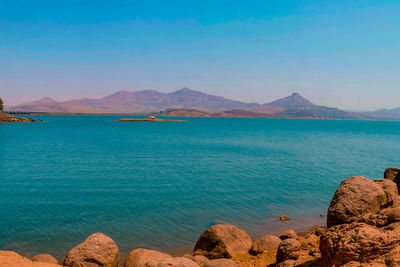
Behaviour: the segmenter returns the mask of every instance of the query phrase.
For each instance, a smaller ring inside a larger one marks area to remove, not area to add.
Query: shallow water
[[[287,228],[302,230],[316,223],[322,223],[331,198],[339,183],[348,176],[359,175],[376,178],[382,177],[385,167],[400,166],[400,122],[321,120],[206,118],[189,118],[189,122],[117,122],[118,116],[35,116],[47,122],[40,123],[0,124],[0,249],[16,250],[28,256],[40,253],[51,253],[60,257],[95,231],[105,233],[115,240],[124,254],[137,247],[142,247],[177,253],[191,250],[198,236],[208,227],[221,222],[232,223],[247,231],[254,238],[267,233],[275,233]],[[284,213],[293,219],[285,223],[273,219]]]

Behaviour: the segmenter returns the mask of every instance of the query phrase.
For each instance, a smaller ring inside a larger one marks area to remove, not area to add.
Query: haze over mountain
[[[294,93],[291,95],[269,103],[262,104],[241,102],[232,100],[219,96],[215,96],[192,90],[187,88],[185,88],[169,93],[161,93],[157,91],[147,90],[130,92],[126,91],[120,91],[105,97],[96,99],[88,98],[76,99],[60,102],[48,97],[35,101],[26,103],[10,108],[10,110],[37,112],[64,113],[144,113],[159,112],[168,109],[181,110],[179,114],[184,114],[186,109],[192,115],[194,110],[204,111],[208,114],[235,114],[249,117],[252,115],[259,117],[265,115],[296,117],[325,118],[360,118],[366,116],[333,108],[315,105],[298,93]]]

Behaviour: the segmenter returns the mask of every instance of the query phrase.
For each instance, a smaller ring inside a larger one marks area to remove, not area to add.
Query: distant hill
[[[399,120],[400,118],[400,107],[392,109],[384,109],[373,111],[367,112],[363,112],[364,115],[368,116],[372,116],[376,118],[387,119]]]
[[[129,113],[142,114],[155,113],[168,110],[174,110],[176,116],[213,116],[236,117],[255,117],[326,118],[355,119],[361,119],[370,118],[370,115],[350,112],[345,111],[335,108],[320,106],[313,103],[297,93],[288,96],[269,103],[262,104],[248,103],[232,100],[219,96],[211,95],[196,91],[186,88],[169,93],[162,93],[157,91],[151,90],[136,91],[132,92],[126,91],[120,91],[102,98],[83,98],[60,102],[48,97],[9,108],[9,110],[55,113]]]
[[[298,93],[293,93],[292,95],[285,97],[269,103],[264,104],[264,106],[281,106],[285,107],[292,106],[315,106],[314,104],[305,98],[303,97]]]
[[[143,113],[164,110],[168,108],[179,108],[194,109],[206,111],[217,111],[226,109],[241,108],[246,108],[259,105],[255,103],[248,103],[227,99],[223,97],[211,95],[185,88],[169,93],[161,93],[156,91],[148,90],[131,92],[125,91],[120,91],[105,97],[97,99],[88,98],[76,99],[62,102],[58,102],[49,98],[44,98],[40,100],[26,103],[10,108],[14,110],[42,112],[56,112],[101,113]]]

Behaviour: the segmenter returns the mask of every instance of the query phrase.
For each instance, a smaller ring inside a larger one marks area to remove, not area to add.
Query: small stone
[[[280,221],[284,221],[282,222],[290,220],[290,218],[288,216],[284,215],[283,215],[279,217]]]

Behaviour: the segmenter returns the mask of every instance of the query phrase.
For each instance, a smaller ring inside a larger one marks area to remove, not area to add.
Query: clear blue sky
[[[400,107],[400,1],[350,1],[269,1],[209,0],[199,1],[181,0],[138,1],[16,0],[0,0],[0,95],[11,104],[44,96],[50,96],[60,99],[85,96],[103,96],[119,90],[136,90],[151,89],[167,92],[186,87],[235,99],[263,103],[296,91],[319,104],[351,109],[370,109]]]

